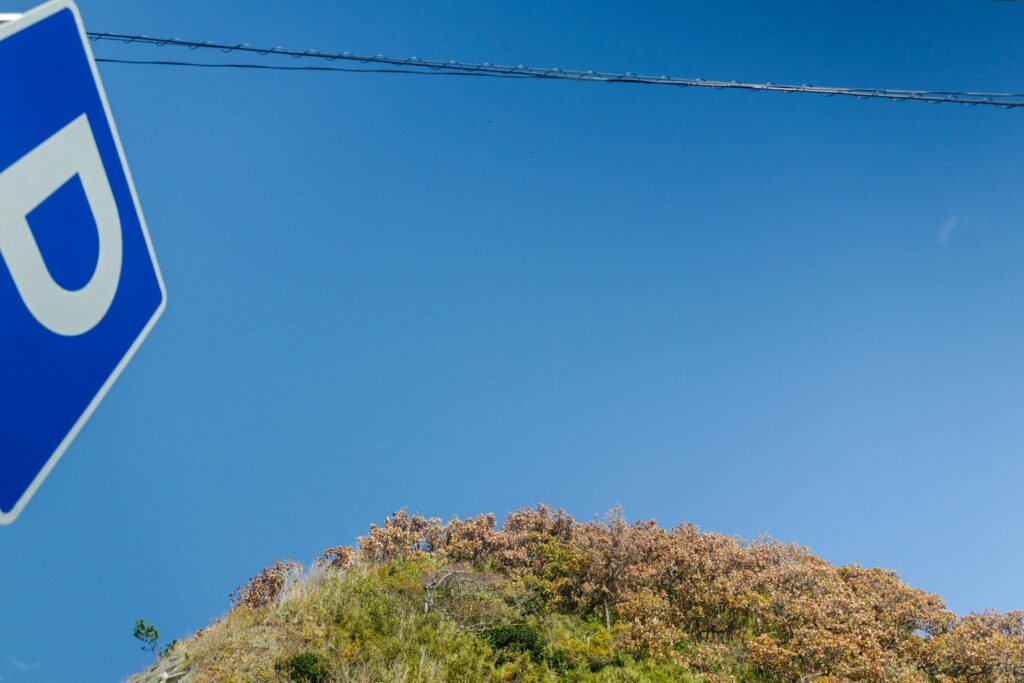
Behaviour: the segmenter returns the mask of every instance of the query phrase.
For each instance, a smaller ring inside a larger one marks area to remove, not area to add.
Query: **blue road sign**
[[[166,294],[129,171],[77,8],[70,0],[57,0],[43,5],[0,28],[0,428],[0,524],[13,521],[70,444],[164,310]]]

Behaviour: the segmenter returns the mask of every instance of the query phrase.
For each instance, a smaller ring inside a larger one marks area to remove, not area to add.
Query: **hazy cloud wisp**
[[[960,220],[958,216],[953,215],[946,220],[939,230],[937,235],[937,239],[940,244],[945,244],[948,239],[951,235],[960,225]]]

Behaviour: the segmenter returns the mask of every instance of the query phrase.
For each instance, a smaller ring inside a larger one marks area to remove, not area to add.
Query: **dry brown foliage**
[[[1024,611],[1014,611],[1004,614],[990,610],[949,621],[938,633],[934,633],[924,644],[922,649],[925,668],[935,680],[943,683],[965,681],[972,683],[1024,681]]]
[[[1024,681],[1024,612],[972,614],[961,618],[947,610],[940,598],[906,585],[891,570],[832,565],[799,546],[764,538],[751,542],[682,525],[666,531],[651,521],[628,523],[619,508],[611,511],[604,520],[579,523],[564,512],[542,505],[512,512],[499,530],[493,514],[448,522],[400,511],[359,539],[359,552],[336,548],[324,553],[336,567],[356,561],[380,562],[429,555],[440,561],[490,567],[508,576],[526,580],[551,608],[597,617],[622,634],[623,646],[639,656],[673,656],[685,663],[708,666],[694,658],[738,657],[759,671],[786,681]],[[680,642],[699,645],[696,649],[679,648]]]
[[[362,558],[369,561],[380,562],[419,556],[436,550],[442,529],[441,520],[437,518],[425,518],[417,514],[411,515],[403,509],[387,517],[382,527],[372,524],[367,535],[358,537],[359,551]]]
[[[357,552],[352,546],[337,546],[325,550],[318,559],[318,563],[336,570],[345,570],[353,566],[357,558]]]
[[[232,605],[255,609],[269,605],[281,595],[287,586],[289,581],[301,574],[302,566],[295,561],[276,561],[271,567],[263,569],[260,573],[250,579],[246,584],[235,589],[230,596]]]
[[[690,524],[662,530],[652,521],[628,522],[618,507],[598,521],[578,522],[564,512],[542,505],[512,512],[499,529],[493,513],[446,522],[399,510],[358,540],[358,549],[341,545],[325,551],[317,564],[329,570],[347,571],[355,567],[411,559],[429,560],[421,584],[423,613],[468,614],[465,628],[483,628],[513,612],[524,615],[526,603],[545,613],[564,612],[597,619],[615,636],[618,647],[638,657],[670,658],[711,680],[731,681],[736,662],[768,680],[837,682],[1004,683],[1024,680],[1024,612],[985,612],[961,617],[949,611],[939,597],[906,585],[892,570],[832,565],[800,546],[763,538],[750,542],[720,534],[705,532]],[[233,605],[257,610],[276,600],[302,568],[292,561],[274,563],[232,594]]]

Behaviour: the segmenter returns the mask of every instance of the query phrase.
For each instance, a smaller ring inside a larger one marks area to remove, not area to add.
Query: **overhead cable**
[[[94,41],[115,41],[123,43],[249,54],[261,57],[278,56],[331,62],[342,61],[370,66],[350,69],[306,66],[284,67],[273,65],[201,62],[166,60],[143,60],[104,58],[97,60],[118,63],[216,68],[265,69],[299,71],[332,71],[419,74],[442,74],[468,76],[635,84],[792,93],[803,93],[896,101],[911,101],[1011,108],[1024,107],[1024,95],[1019,93],[838,87],[708,80],[703,79],[640,75],[632,72],[617,73],[532,67],[523,65],[505,66],[487,62],[477,63],[423,59],[418,57],[396,58],[383,55],[360,55],[349,52],[330,53],[313,50],[297,51],[282,47],[262,48],[245,43],[237,44],[192,41],[176,38],[155,38],[150,36],[90,31],[87,36]]]

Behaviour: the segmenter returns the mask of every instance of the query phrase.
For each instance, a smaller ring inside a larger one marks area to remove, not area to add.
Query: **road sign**
[[[164,310],[166,294],[121,145],[78,10],[70,0],[57,0],[43,5],[0,27],[0,426],[0,525],[14,520],[75,437]]]

